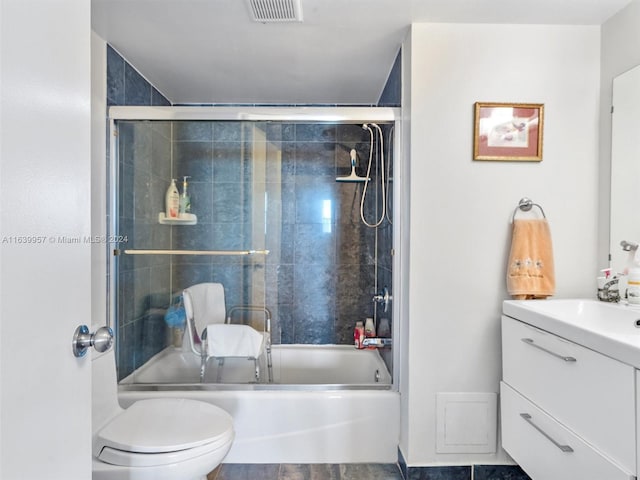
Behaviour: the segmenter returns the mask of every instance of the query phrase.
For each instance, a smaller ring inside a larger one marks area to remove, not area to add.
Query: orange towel
[[[551,238],[549,226],[546,219],[515,219],[513,223],[512,241],[507,273],[507,291],[516,299],[526,299],[545,298],[555,293],[555,279]]]

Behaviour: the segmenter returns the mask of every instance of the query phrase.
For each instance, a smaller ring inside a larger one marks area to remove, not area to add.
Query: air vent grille
[[[254,21],[263,23],[268,22],[302,22],[302,17],[301,0],[247,0]]]

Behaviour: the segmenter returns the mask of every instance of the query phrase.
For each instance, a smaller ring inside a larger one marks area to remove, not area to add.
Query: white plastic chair
[[[183,292],[183,298],[187,321],[187,332],[192,352],[201,357],[200,382],[204,381],[208,361],[212,358],[218,359],[218,370],[217,381],[220,382],[225,358],[246,358],[254,361],[255,377],[257,383],[260,379],[259,357],[266,352],[269,382],[272,383],[271,340],[271,315],[267,307],[249,306],[234,306],[226,315],[225,308],[224,286],[219,283],[200,283],[187,288]],[[231,324],[231,315],[237,310],[244,311],[259,311],[264,313],[264,331],[260,332],[248,325],[240,324]]]

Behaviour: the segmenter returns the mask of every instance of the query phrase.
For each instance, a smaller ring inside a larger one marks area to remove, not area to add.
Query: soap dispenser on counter
[[[640,305],[640,267],[634,267],[629,269],[627,280],[627,300],[629,304]]]
[[[625,296],[629,305],[640,305],[640,255],[639,244],[636,242],[629,242],[624,240],[620,242],[623,251],[628,252],[627,263],[618,286],[621,296]]]

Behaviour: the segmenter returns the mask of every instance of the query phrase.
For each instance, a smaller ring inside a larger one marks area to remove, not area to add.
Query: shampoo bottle
[[[370,318],[366,318],[364,325],[364,333],[365,337],[375,337],[376,333],[375,326],[373,319],[374,318],[368,317]],[[370,349],[374,349],[377,347],[373,346],[369,346],[366,348]]]
[[[183,214],[190,213],[191,209],[191,204],[190,197],[188,193],[188,184],[187,179],[192,177],[187,176],[183,176],[183,188],[182,193],[179,200],[179,213],[182,217]]]
[[[364,326],[362,321],[357,321],[354,330],[354,344],[355,348],[359,349],[363,349],[362,342],[364,339]]]
[[[369,317],[370,318],[366,318],[364,325],[365,331],[365,336],[368,337],[375,337],[376,331],[375,333],[375,328],[373,318]]]
[[[172,179],[171,183],[167,190],[165,197],[165,212],[166,218],[173,219],[178,218],[179,212],[179,206],[180,198],[175,179]]]
[[[390,322],[388,318],[381,318],[377,329],[377,336],[382,338],[386,338],[391,336],[391,331]]]

